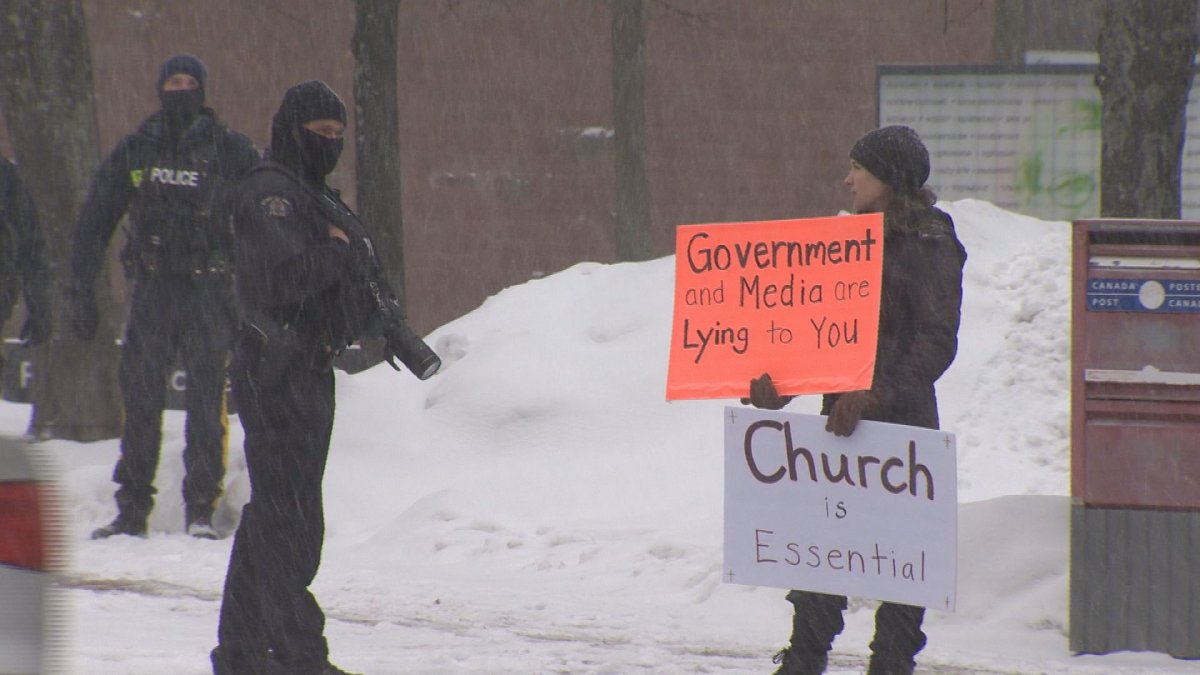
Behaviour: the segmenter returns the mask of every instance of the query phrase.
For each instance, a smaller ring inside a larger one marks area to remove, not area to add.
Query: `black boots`
[[[331,663],[326,662],[323,669],[319,671],[316,675],[356,675],[354,674],[343,670]]]
[[[102,539],[117,535],[127,535],[141,537],[147,537],[147,515],[142,513],[120,512],[112,522],[105,526],[95,529],[91,535],[91,539]],[[188,520],[186,527],[187,533],[196,538],[211,540],[216,540],[220,538],[219,534],[212,525],[211,516],[199,516]]]
[[[147,528],[147,515],[143,513],[136,514],[122,510],[110,524],[96,529],[91,534],[91,539],[102,539],[121,534],[146,538]]]
[[[253,657],[218,646],[209,653],[214,675],[269,675],[280,671],[270,669],[274,667],[267,653],[257,657]]]
[[[102,539],[117,535],[128,535],[146,538],[148,517],[153,507],[153,493],[136,493],[123,487],[115,495],[119,513],[112,522],[105,526],[95,529],[91,535],[91,539]],[[213,508],[211,504],[194,505],[186,506],[185,524],[187,533],[196,538],[215,540],[221,537],[212,525]]]
[[[821,675],[827,666],[828,657],[826,653],[798,652],[786,647],[775,655],[773,662],[780,665],[773,675]]]
[[[298,670],[278,661],[269,653],[250,658],[243,654],[235,653],[218,646],[210,654],[214,675],[355,675],[337,667],[328,661]]]
[[[803,653],[787,648],[776,654],[773,660],[779,666],[773,675],[820,675],[825,672],[828,662],[828,655],[824,653]],[[876,654],[871,655],[866,675],[913,675],[916,665],[912,659],[899,659],[882,657]]]
[[[828,653],[836,636],[842,632],[844,625],[842,614],[848,604],[845,597],[794,590],[787,594],[787,599],[794,607],[792,632],[789,647],[777,653],[773,661],[779,665],[775,675],[821,675],[827,666]]]
[[[209,504],[198,506],[187,505],[185,512],[186,532],[193,537],[202,539],[215,540],[221,538],[212,524],[213,507]]]
[[[793,629],[789,646],[776,654],[773,660],[779,666],[773,675],[820,675],[825,672],[828,662],[828,653],[836,636],[843,628],[840,603],[844,599],[794,591],[787,596],[796,605],[797,610],[793,617]]]
[[[153,506],[153,492],[131,490],[123,486],[118,489],[114,497],[118,508],[118,516],[108,525],[98,528],[92,532],[91,539],[103,539],[119,534],[142,537],[146,537],[148,516]]]
[[[910,658],[889,658],[883,657],[877,654],[872,654],[868,666],[867,675],[913,675],[915,667],[914,661]]]
[[[794,605],[793,628],[789,647],[776,654],[774,662],[780,665],[775,675],[821,675],[827,666],[828,653],[836,636],[842,632],[844,625],[842,614],[847,607],[846,597],[794,590],[787,594],[787,600]],[[870,646],[872,653],[866,675],[913,675],[915,655],[925,646],[926,637],[921,630],[924,614],[924,608],[887,602],[882,602],[876,611],[875,634]]]
[[[868,675],[913,675],[915,655],[923,649],[927,640],[921,629],[925,612],[924,608],[894,603],[884,602],[877,609],[875,619],[875,634],[870,646],[872,654],[868,669]]]

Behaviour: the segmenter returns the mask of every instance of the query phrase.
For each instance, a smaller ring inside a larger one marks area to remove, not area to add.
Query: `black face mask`
[[[204,100],[204,91],[198,88],[182,90],[166,91],[160,92],[160,99],[164,115],[170,125],[178,127],[189,122],[199,114],[203,106]]]
[[[343,148],[344,138],[335,139],[327,138],[307,129],[300,128],[300,151],[304,174],[310,179],[321,180],[335,169]]]

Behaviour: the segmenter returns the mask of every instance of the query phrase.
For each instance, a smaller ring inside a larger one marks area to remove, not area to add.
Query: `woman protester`
[[[936,429],[939,424],[934,384],[955,359],[961,313],[962,273],[967,255],[957,238],[951,216],[934,206],[936,195],[925,185],[930,173],[929,153],[916,132],[907,126],[887,126],[863,135],[850,150],[850,170],[843,182],[850,192],[854,214],[883,212],[885,236],[878,346],[872,388],[823,396],[822,414],[828,416],[826,430],[840,436],[850,436],[861,419]],[[844,628],[845,597],[793,589],[786,597],[794,606],[793,627],[789,646],[776,654],[777,675],[815,675],[824,672],[833,640]],[[912,675],[917,653],[927,644],[921,628],[925,608],[882,601],[876,612],[868,675]],[[792,399],[778,393],[768,373],[751,381],[749,403],[762,409],[780,409]]]

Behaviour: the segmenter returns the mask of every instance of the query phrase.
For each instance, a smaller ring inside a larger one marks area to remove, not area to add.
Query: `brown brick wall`
[[[412,314],[427,329],[470,310],[490,293],[539,273],[553,273],[581,260],[614,260],[612,197],[614,179],[612,139],[579,133],[588,128],[611,130],[610,28],[608,10],[601,2],[466,2],[452,15],[438,10],[439,3],[402,3],[400,37],[406,260]],[[660,256],[672,252],[674,226],[680,223],[825,215],[845,205],[840,186],[849,145],[875,122],[875,63],[987,63],[991,57],[991,15],[988,3],[945,3],[938,0],[915,2],[734,2],[727,0],[694,0],[652,4],[647,23],[647,115],[654,249]]]
[[[422,333],[461,315],[501,288],[587,260],[613,261],[610,13],[602,0],[404,0],[398,35],[403,217],[410,316]],[[670,254],[675,224],[827,215],[846,205],[841,186],[849,145],[875,121],[875,65],[885,63],[964,64],[991,63],[994,0],[941,0],[675,0],[650,4],[647,26],[647,115],[654,251]],[[184,3],[167,0],[85,1],[96,88],[97,116],[104,153],[158,106],[153,87],[159,62],[174,52],[190,51],[209,66],[208,100],[225,120],[264,147],[271,117],[286,87],[306,78],[324,79],[352,105],[354,5],[348,0],[200,0]],[[349,146],[332,180],[353,201],[353,148]],[[8,152],[6,132],[0,128],[0,151]]]

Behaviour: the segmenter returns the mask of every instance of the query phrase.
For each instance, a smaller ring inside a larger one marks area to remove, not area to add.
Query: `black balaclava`
[[[205,100],[205,92],[207,73],[205,66],[198,58],[190,54],[178,54],[167,59],[161,64],[157,87],[165,122],[170,133],[174,138],[193,121],[203,108]],[[190,75],[198,81],[198,88],[189,90],[163,91],[162,87],[168,78],[179,73]]]
[[[323,82],[318,80],[308,80],[288,89],[279,108],[272,121],[270,155],[272,159],[294,170],[306,180],[316,185],[323,184],[325,176],[335,168],[343,147],[343,139],[329,139],[304,128],[302,124],[314,120],[331,119],[346,124],[346,109],[338,95]]]
[[[857,141],[850,151],[850,158],[857,162],[882,182],[898,192],[911,195],[916,194],[925,183],[930,173],[930,160],[928,151],[915,130],[906,126],[887,126],[868,132]]]

